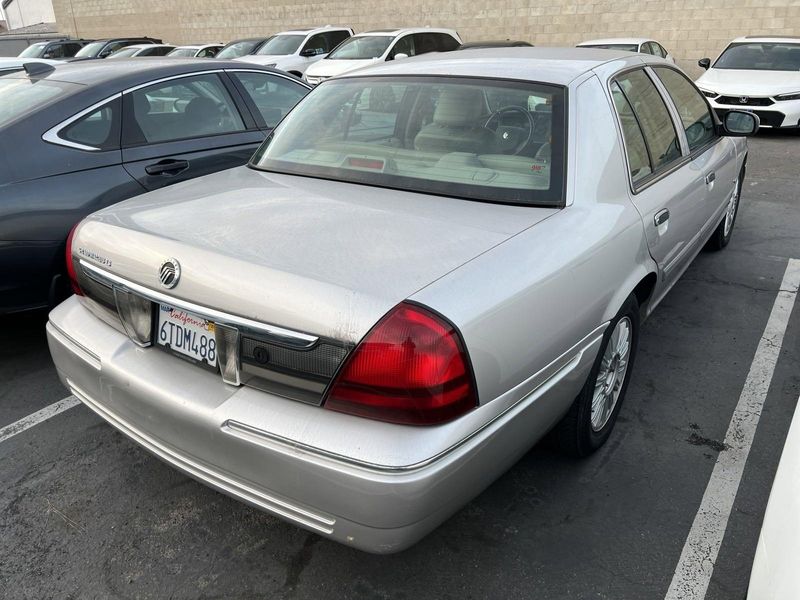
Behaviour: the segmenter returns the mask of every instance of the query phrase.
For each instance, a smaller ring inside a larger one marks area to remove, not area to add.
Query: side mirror
[[[747,136],[755,134],[758,130],[760,125],[760,120],[758,116],[753,113],[744,111],[732,110],[726,113],[723,119],[723,125],[726,135],[733,136]]]
[[[305,48],[300,52],[300,56],[307,57],[311,57],[315,56],[320,53],[317,48]]]
[[[110,50],[103,50],[97,57],[103,59],[106,58],[112,54],[112,51]]]
[[[405,53],[396,53],[393,58],[396,60],[408,59],[408,55]]]
[[[701,58],[698,62],[697,64],[704,69],[707,70],[710,68],[711,62],[710,58]]]
[[[47,59],[52,59],[53,55],[51,51],[46,51],[42,56],[42,58]]]

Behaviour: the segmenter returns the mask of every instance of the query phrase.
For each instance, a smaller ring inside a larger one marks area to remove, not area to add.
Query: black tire
[[[737,199],[733,215],[733,219],[727,232],[725,230],[727,210],[721,221],[709,240],[706,245],[706,249],[713,251],[719,251],[726,247],[730,241],[735,225],[736,218],[738,214],[738,209],[741,203],[741,194],[745,173],[745,169],[743,165],[738,178],[738,184],[736,192]]]
[[[584,457],[593,453],[605,443],[611,434],[624,399],[633,369],[638,345],[640,318],[639,306],[636,297],[632,293],[607,328],[602,341],[601,348],[584,386],[567,413],[554,429],[554,437],[556,445],[563,453],[577,457]],[[592,405],[596,383],[606,351],[616,326],[625,318],[630,325],[630,348],[627,368],[624,373],[618,396],[611,412],[604,424],[597,431],[592,425]]]

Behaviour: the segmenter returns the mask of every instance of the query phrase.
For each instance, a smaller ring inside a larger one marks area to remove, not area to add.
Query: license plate
[[[197,315],[160,303],[158,318],[157,337],[157,344],[212,367],[216,367],[217,359],[214,323]]]

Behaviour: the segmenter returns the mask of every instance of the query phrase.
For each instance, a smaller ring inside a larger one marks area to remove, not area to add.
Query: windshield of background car
[[[381,57],[395,38],[390,36],[358,36],[350,38],[342,43],[332,52],[328,55],[328,59],[350,60],[369,59]]]
[[[110,58],[123,58],[130,57],[140,51],[140,48],[132,47],[127,47],[129,48],[124,48],[115,52],[108,57]]]
[[[81,87],[74,84],[42,80],[32,80],[27,77],[16,77],[10,76],[0,78],[0,127],[14,120],[32,112],[49,103],[59,99],[72,90]]]
[[[179,48],[174,50],[173,50],[167,54],[167,56],[174,57],[194,57],[197,52],[198,52],[198,48]]]
[[[579,47],[584,47],[600,49],[617,50],[623,51],[638,52],[638,44],[597,44],[595,45],[583,45]]]
[[[93,57],[99,54],[99,53],[106,44],[106,42],[94,42],[89,44],[88,44],[79,50],[75,55],[76,58],[85,57]]]
[[[46,41],[45,43],[40,43],[34,44],[28,47],[19,54],[18,57],[40,57],[42,53],[47,45]]]
[[[261,40],[247,40],[229,44],[220,51],[215,57],[219,59],[229,59],[236,58],[250,54],[259,44]]]
[[[278,35],[273,37],[269,40],[258,50],[257,55],[287,55],[295,53],[305,39],[305,35]]]
[[[254,155],[250,165],[267,171],[322,178],[389,188],[495,202],[552,206],[563,205],[565,125],[564,88],[555,85],[476,78],[436,77],[363,77],[325,81],[294,108]]]
[[[759,43],[747,43],[731,44],[716,61],[712,68],[727,69],[782,71],[800,71],[800,44],[794,43]]]

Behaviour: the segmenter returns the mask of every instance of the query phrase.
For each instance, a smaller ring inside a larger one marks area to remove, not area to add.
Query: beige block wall
[[[60,32],[87,38],[148,34],[173,43],[226,42],[235,38],[269,34],[289,28],[330,24],[351,26],[357,31],[398,26],[442,26],[456,29],[465,41],[488,39],[523,39],[542,46],[569,46],[590,38],[634,36],[651,37],[661,42],[684,67],[696,74],[696,59],[719,54],[727,41],[737,36],[755,34],[800,35],[800,0],[598,0],[496,0],[492,2],[473,0],[353,0],[346,1],[290,0],[52,0]]]

